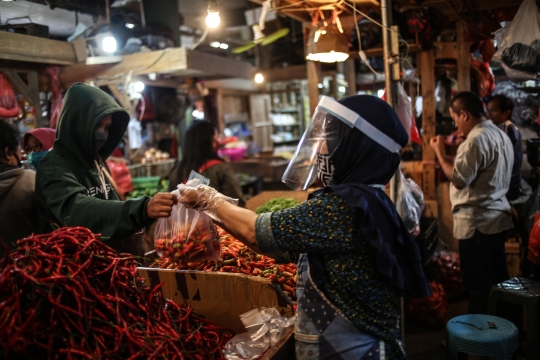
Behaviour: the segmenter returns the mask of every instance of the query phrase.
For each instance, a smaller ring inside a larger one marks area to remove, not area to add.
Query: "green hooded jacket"
[[[148,218],[146,207],[151,198],[145,197],[122,202],[106,177],[100,176],[101,167],[108,169],[104,161],[110,156],[121,140],[127,128],[130,116],[111,96],[99,89],[82,83],[77,83],[69,88],[65,96],[53,149],[41,161],[37,170],[35,196],[39,214],[50,221],[44,232],[52,231],[52,222],[65,226],[82,226],[88,228],[93,232],[102,234],[102,240],[113,243],[133,234],[146,226],[150,225],[155,220]],[[95,150],[95,129],[100,120],[111,113],[112,119],[107,140],[99,151],[99,158]],[[102,158],[99,170],[95,162],[99,162]]]

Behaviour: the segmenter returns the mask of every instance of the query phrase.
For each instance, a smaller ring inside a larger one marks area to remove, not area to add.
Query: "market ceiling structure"
[[[459,16],[464,13],[477,11],[519,6],[524,0],[418,0],[392,0],[392,4],[398,6],[402,11],[410,8],[425,7],[435,8],[447,16],[450,21],[459,19]],[[380,0],[350,0],[346,1],[342,0],[312,0],[308,1],[300,0],[273,0],[274,8],[279,8],[278,13],[295,19],[299,21],[311,21],[311,15],[316,8],[330,9],[335,7],[342,12],[341,16],[345,17],[353,14],[350,5],[354,4],[358,8],[376,8],[380,7]],[[265,0],[250,0],[261,5]]]

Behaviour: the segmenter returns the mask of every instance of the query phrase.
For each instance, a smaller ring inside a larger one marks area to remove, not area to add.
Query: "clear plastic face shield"
[[[360,131],[391,152],[399,152],[402,146],[376,128],[355,112],[329,97],[323,95],[300,142],[282,178],[282,182],[294,190],[305,190],[314,183],[323,169],[319,169],[317,158],[326,155],[326,157],[332,156],[344,137],[351,131]]]

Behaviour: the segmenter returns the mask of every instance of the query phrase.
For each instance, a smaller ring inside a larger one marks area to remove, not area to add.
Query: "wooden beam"
[[[280,15],[284,15],[301,22],[308,21],[312,21],[308,11],[298,11],[303,7],[299,6],[295,9],[294,7],[290,7],[282,10],[278,10],[276,13]],[[288,1],[283,0],[279,2],[279,7],[287,6],[295,3],[296,1],[292,0]],[[250,0],[257,4],[261,5],[266,0]]]
[[[198,76],[202,77],[211,76],[246,78],[252,79],[253,73],[253,66],[248,63],[196,51],[190,51],[185,48],[169,48],[169,49],[125,55],[121,62],[113,64],[94,65],[76,64],[63,68],[60,74],[60,79],[65,89],[77,81],[87,81],[93,79],[101,79],[114,81],[129,74],[136,75],[144,75],[152,73],[189,77]]]
[[[306,79],[307,65],[295,65],[281,68],[277,68],[265,70],[260,71],[264,78],[266,82],[287,81],[299,79]]]
[[[132,115],[130,111],[131,110],[131,106],[129,98],[125,93],[120,91],[117,85],[118,84],[109,84],[107,86],[113,95],[122,107],[125,109]]]
[[[41,63],[61,65],[70,65],[76,63],[76,58],[75,51],[71,43],[44,38],[20,34],[12,33],[4,31],[0,31],[0,59],[31,62],[34,63]]]
[[[435,42],[434,44],[435,58],[438,59],[457,59],[458,57],[458,44],[455,42]]]
[[[319,90],[318,85],[320,82],[319,71],[320,73],[320,63],[312,61],[306,61],[307,65],[308,92],[309,101],[310,109],[310,117],[314,112],[318,104],[319,98]]]
[[[231,78],[240,78],[252,80],[254,75],[254,67],[249,63],[239,61],[225,57],[215,55],[198,51],[188,51],[188,69],[196,70],[205,74],[209,74],[215,76],[221,76]]]
[[[428,200],[436,200],[436,174],[434,164],[436,157],[434,152],[429,145],[430,139],[436,135],[435,86],[435,58],[433,50],[429,50],[420,52],[419,61],[420,73],[422,84],[423,107],[422,118],[423,141],[422,146],[424,166],[423,187],[424,196]]]
[[[458,84],[458,91],[470,91],[470,43],[465,41],[465,25],[464,21],[458,21],[456,24],[457,55]]]
[[[35,109],[35,128],[43,127],[42,109],[41,108],[39,93],[39,86],[37,72],[35,71],[25,71],[28,75],[28,83],[27,85],[17,72],[11,69],[0,69],[0,71],[4,73],[10,82],[23,96]]]
[[[357,91],[356,86],[356,81],[355,60],[350,58],[345,61],[345,72],[346,80],[348,84],[348,96],[355,95]]]

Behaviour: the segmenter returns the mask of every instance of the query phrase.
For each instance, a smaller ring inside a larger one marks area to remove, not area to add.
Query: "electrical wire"
[[[356,17],[356,11],[353,11],[353,22],[354,20],[357,36],[357,38],[359,49],[358,53],[360,58],[363,62],[375,75],[379,76],[383,76],[385,74],[381,74],[375,71],[371,66],[367,60],[366,56],[362,49],[361,45],[361,41],[360,32],[358,24]],[[355,3],[353,9],[356,10]]]
[[[198,41],[189,49],[192,50],[193,50],[199,46],[205,39],[208,33],[208,27],[206,27],[202,35]]]

